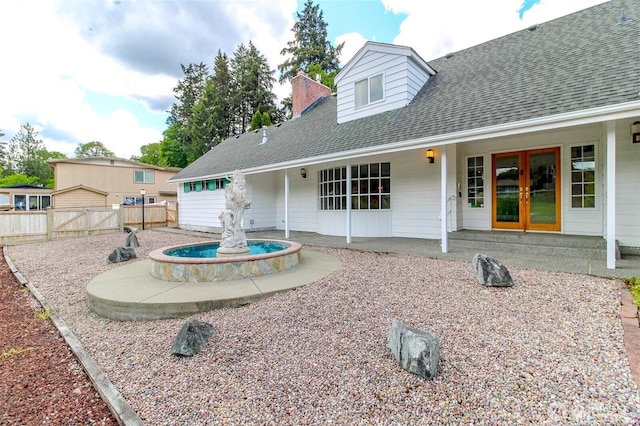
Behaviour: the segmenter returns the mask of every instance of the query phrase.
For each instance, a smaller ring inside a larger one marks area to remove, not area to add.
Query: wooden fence
[[[49,208],[45,211],[31,212],[0,212],[0,244],[8,244],[22,242],[39,241],[115,232],[122,232],[125,226],[142,228],[143,211],[141,206],[120,206],[116,209],[107,208],[61,209]],[[177,226],[177,207],[174,202],[167,205],[149,205],[144,207],[144,229],[163,226]]]

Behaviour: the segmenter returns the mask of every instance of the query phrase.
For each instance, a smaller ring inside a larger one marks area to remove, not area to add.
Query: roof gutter
[[[345,151],[251,168],[242,170],[245,175],[268,172],[341,160],[408,150],[483,140],[575,126],[589,124],[593,124],[606,121],[636,117],[640,116],[640,101],[634,101],[611,106],[601,107],[549,116],[474,129],[398,142],[349,151]],[[229,175],[234,171],[200,177],[204,179],[218,178]],[[193,177],[179,180],[168,180],[169,184],[192,181]]]

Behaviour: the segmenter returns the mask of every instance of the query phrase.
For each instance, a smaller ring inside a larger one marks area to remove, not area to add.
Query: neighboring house
[[[53,207],[57,208],[68,207],[107,207],[115,204],[134,205],[142,204],[141,190],[145,191],[144,200],[148,204],[165,201],[176,201],[177,197],[174,184],[169,184],[167,180],[181,170],[180,168],[162,167],[119,158],[103,157],[89,158],[54,159],[47,161],[54,171],[56,189],[53,193]]]
[[[18,184],[0,187],[0,211],[39,211],[44,210],[51,205],[52,194],[53,190],[30,184]]]
[[[236,168],[245,172],[251,207],[245,214],[244,229],[277,229],[313,232],[330,235],[374,237],[405,237],[441,240],[444,253],[448,250],[448,232],[464,229],[534,231],[578,235],[601,236],[607,240],[607,267],[615,268],[615,239],[621,246],[640,247],[640,211],[638,203],[640,176],[640,19],[640,2],[615,0],[427,62],[409,47],[368,42],[337,75],[337,94],[329,95],[328,89],[301,74],[293,79],[294,118],[287,122],[225,140],[169,180],[178,185],[179,227],[205,231],[219,226],[217,216],[224,208],[224,181]]]

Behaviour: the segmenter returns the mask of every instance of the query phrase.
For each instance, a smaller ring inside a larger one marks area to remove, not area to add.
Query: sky
[[[274,71],[285,58],[279,53],[293,37],[292,29],[298,12],[303,11],[305,0],[126,0],[1,0],[0,8],[0,132],[5,134],[0,140],[8,142],[26,122],[33,126],[49,151],[59,151],[71,157],[79,143],[99,141],[119,157],[126,158],[140,154],[140,146],[161,141],[169,110],[174,100],[173,89],[183,76],[181,65],[204,62],[211,70],[216,53],[220,50],[231,57],[238,45],[251,41],[266,58]],[[604,2],[600,0],[383,0],[314,0],[313,5],[319,5],[328,28],[328,37],[334,46],[344,42],[340,64],[345,65],[367,40],[412,47],[426,61]],[[273,88],[279,100],[291,94],[289,83]]]

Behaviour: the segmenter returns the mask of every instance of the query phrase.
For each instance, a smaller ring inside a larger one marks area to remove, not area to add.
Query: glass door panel
[[[529,157],[529,185],[527,189],[529,190],[529,217],[531,223],[556,223],[556,189],[555,152],[551,153],[546,153],[534,154]]]
[[[495,180],[494,201],[494,226],[510,228],[517,228],[521,226],[522,218],[520,203],[522,187],[521,181],[521,155],[517,153],[506,155],[496,155],[494,158],[494,174]]]
[[[559,148],[543,149],[527,152],[527,180],[525,188],[525,201],[527,209],[527,229],[542,230],[560,230],[560,218],[559,169]]]

